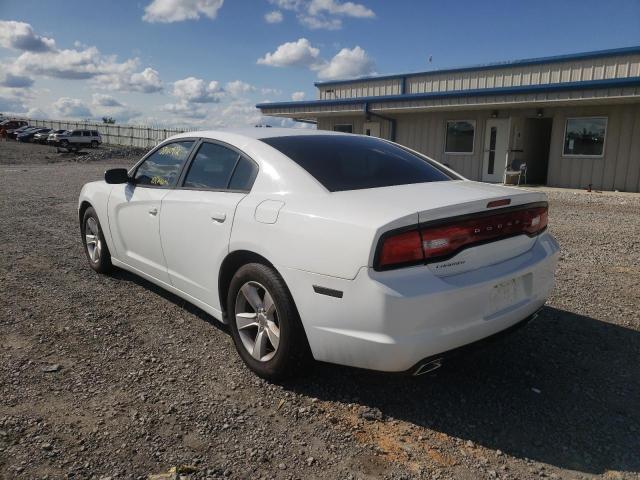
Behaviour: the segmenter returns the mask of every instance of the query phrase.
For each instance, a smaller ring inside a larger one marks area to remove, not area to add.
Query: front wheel
[[[92,141],[91,142],[91,148],[98,148],[98,141],[94,140]]]
[[[60,142],[60,146],[64,148],[68,147],[69,145],[69,141],[67,140],[61,140]]]
[[[96,213],[93,207],[89,207],[84,213],[81,228],[81,232],[83,244],[87,258],[92,269],[99,273],[107,273],[112,270],[111,257]]]
[[[241,267],[232,278],[227,300],[230,328],[237,351],[246,365],[260,377],[270,380],[279,380],[300,372],[310,361],[309,349],[305,334],[292,298],[282,278],[271,268],[263,264],[253,263]]]

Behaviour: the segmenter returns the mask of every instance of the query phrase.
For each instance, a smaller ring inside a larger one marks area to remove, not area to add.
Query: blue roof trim
[[[572,60],[583,60],[593,58],[605,57],[626,54],[640,53],[640,46],[633,46],[619,48],[570,54],[525,59],[468,66],[417,72],[411,72],[403,74],[396,74],[373,76],[331,81],[318,81],[314,82],[314,86],[322,86],[346,84],[358,82],[402,78],[435,74],[442,74],[478,70],[497,69],[509,67],[527,66],[548,63],[554,63]]]
[[[610,79],[557,83],[553,84],[531,85],[511,87],[503,87],[479,89],[461,90],[442,92],[421,93],[396,95],[357,97],[338,99],[307,101],[260,103],[255,106],[260,109],[267,108],[280,108],[314,106],[325,106],[351,104],[376,103],[444,98],[451,97],[463,97],[491,95],[529,93],[604,88],[640,86],[640,77],[630,77],[626,78]]]

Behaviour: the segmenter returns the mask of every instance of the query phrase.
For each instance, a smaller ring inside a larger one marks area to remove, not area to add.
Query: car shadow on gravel
[[[113,278],[118,280],[132,282],[162,297],[180,307],[187,312],[210,324],[216,328],[228,334],[229,332],[227,326],[223,324],[201,309],[172,293],[162,288],[147,280],[127,271],[120,269],[116,269],[109,275]]]
[[[498,342],[494,342],[482,349],[453,360],[435,373],[418,377],[379,373],[327,364],[317,364],[307,376],[291,380],[282,386],[287,390],[324,401],[359,404],[363,407],[379,409],[385,419],[396,419],[467,441],[522,459],[527,458],[561,468],[596,474],[610,470],[640,472],[640,410],[640,332],[585,316],[546,306],[535,321]],[[135,283],[159,295],[226,333],[228,329],[199,308],[137,276],[118,269],[113,278]]]
[[[589,473],[603,473],[609,470],[639,472],[640,468],[640,414],[638,410],[640,403],[640,335],[637,331],[547,306],[537,320],[503,340],[473,354],[455,360],[436,374],[415,377],[388,375],[328,365],[319,365],[312,377],[288,383],[287,389],[323,400],[356,404],[380,410],[384,417],[408,422],[523,459],[527,458],[559,467]]]

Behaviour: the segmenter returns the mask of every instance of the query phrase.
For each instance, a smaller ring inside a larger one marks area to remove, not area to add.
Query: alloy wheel
[[[99,230],[97,222],[93,217],[89,217],[86,222],[85,227],[85,241],[88,254],[92,262],[97,263],[100,259],[102,248],[102,243],[100,239]]]
[[[280,340],[280,331],[277,308],[269,291],[260,283],[253,281],[248,281],[239,289],[235,303],[235,317],[238,333],[244,347],[256,361],[266,362],[272,359],[277,352]]]

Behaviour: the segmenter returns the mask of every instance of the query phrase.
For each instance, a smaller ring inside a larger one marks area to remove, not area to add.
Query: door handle
[[[148,210],[148,213],[153,216],[157,215],[158,211],[157,208],[152,208]]]
[[[223,223],[226,219],[226,214],[224,213],[215,213],[211,215],[211,220],[212,220],[219,223]]]

